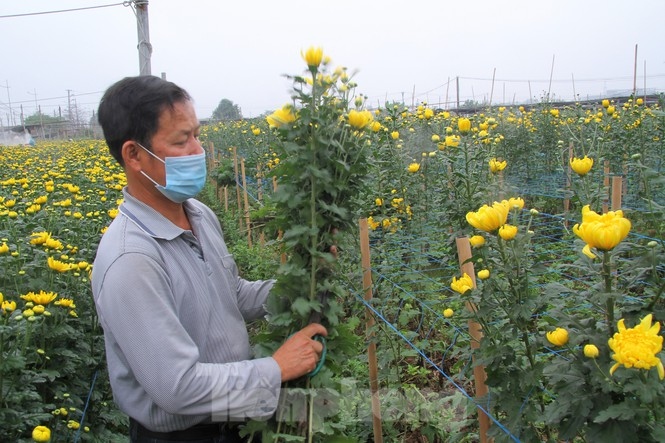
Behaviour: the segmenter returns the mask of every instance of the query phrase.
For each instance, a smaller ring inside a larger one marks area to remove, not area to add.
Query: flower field
[[[337,263],[321,269],[318,289],[291,299],[287,306],[272,304],[269,325],[254,325],[257,353],[269,352],[277,340],[316,310],[331,328],[328,365],[305,386],[327,391],[337,409],[320,414],[309,434],[323,442],[342,435],[349,441],[372,441],[372,412],[369,400],[367,338],[377,345],[382,431],[386,441],[481,441],[489,436],[497,441],[664,442],[665,385],[662,353],[665,280],[665,117],[661,102],[635,98],[555,108],[546,101],[531,107],[492,108],[472,115],[387,102],[382,109],[368,110],[346,70],[328,72],[320,60],[308,60],[309,74],[292,78],[300,106],[282,108],[266,119],[215,123],[203,128],[201,139],[208,151],[210,181],[201,198],[218,212],[230,247],[244,276],[254,279],[289,274],[279,258],[286,244],[293,263],[304,259],[313,230],[297,227],[317,225],[323,232],[319,243],[339,247]],[[127,419],[114,407],[105,369],[103,340],[91,296],[89,276],[99,238],[116,213],[125,177],[100,140],[40,143],[35,147],[0,147],[0,441],[126,441]],[[368,219],[372,277],[371,300],[364,298],[358,220]],[[276,441],[303,441],[296,426],[253,423],[248,428],[268,433]],[[301,193],[314,182],[324,184],[325,193]],[[318,220],[310,195],[327,209]],[[314,298],[323,286],[332,296],[325,303]],[[236,182],[249,194],[246,205],[236,192]],[[612,194],[610,182],[617,176],[623,186]],[[293,280],[280,280],[280,288],[298,288]],[[377,324],[365,331],[366,311]],[[233,164],[242,158],[243,181]],[[465,241],[471,255],[461,260]],[[328,263],[330,256],[317,252],[319,260]]]

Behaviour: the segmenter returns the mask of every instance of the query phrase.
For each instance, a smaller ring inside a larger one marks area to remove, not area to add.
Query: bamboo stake
[[[555,54],[553,54],[552,62],[551,66],[551,70],[550,74],[548,90],[547,97],[548,104],[551,100],[551,89],[553,73],[554,68]]]
[[[476,284],[474,265],[468,260],[472,257],[470,243],[468,237],[458,237],[456,243],[459,263],[462,274],[465,273],[471,277],[475,289]],[[476,398],[487,396],[489,391],[485,381],[487,376],[483,365],[474,365],[474,374],[475,394]],[[469,331],[471,338],[471,349],[479,349],[482,337],[482,330],[480,324],[470,319],[468,325]],[[479,430],[479,435],[481,443],[486,443],[490,441],[487,436],[487,432],[490,426],[489,416],[479,408],[478,412]],[[472,312],[475,312],[476,308],[474,304],[470,302],[466,302],[466,308]]]
[[[365,308],[366,326],[366,331],[369,343],[368,347],[369,379],[370,383],[372,415],[374,438],[375,443],[383,443],[381,416],[378,380],[378,366],[376,352],[376,343],[374,340],[373,328],[375,324],[375,320],[369,308]],[[366,218],[359,220],[360,231],[361,253],[361,260],[363,276],[364,299],[368,302],[371,302],[373,289],[372,284],[370,253],[368,223]]]
[[[235,187],[236,189],[237,205],[238,215],[240,214],[241,204],[240,188],[238,183],[239,171],[238,163],[237,148],[232,146],[232,150],[234,169],[234,174],[236,185]],[[242,229],[242,217],[239,216],[239,228]]]
[[[636,43],[635,47],[634,56],[634,64],[633,71],[634,69],[633,82],[633,97],[635,97],[637,88],[637,58],[638,46]]]
[[[208,156],[210,164],[211,167],[215,167],[217,163],[216,151],[215,148],[214,144],[211,140],[208,144]]]
[[[614,211],[621,209],[622,201],[622,186],[623,178],[620,176],[612,176],[611,195],[611,209]]]
[[[496,68],[494,68],[493,73],[491,86],[491,90],[489,99],[489,103],[488,107],[491,108],[492,104],[493,94],[494,90],[495,78]]]
[[[242,182],[244,201],[244,207],[246,230],[247,228],[248,245],[251,249],[252,245],[251,231],[250,216],[250,211],[248,199],[248,195],[246,182],[245,169],[244,158],[241,158],[241,166]]]
[[[448,104],[449,96],[450,78],[449,76],[446,84],[445,107],[446,110],[450,109],[449,105]]]
[[[570,209],[570,200],[569,193],[571,189],[572,183],[570,161],[573,157],[573,143],[570,141],[568,149],[567,161],[564,161],[565,166],[567,171],[566,178],[566,196],[563,202],[564,218],[564,223],[567,228],[567,216]]]

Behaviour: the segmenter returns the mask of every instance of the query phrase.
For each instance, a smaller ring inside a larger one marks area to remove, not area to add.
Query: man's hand
[[[317,323],[312,323],[302,329],[291,336],[287,340],[273,355],[281,370],[281,378],[282,382],[292,380],[300,377],[314,370],[316,367],[323,349],[322,343],[313,339],[315,335],[327,336],[327,330],[321,325]]]

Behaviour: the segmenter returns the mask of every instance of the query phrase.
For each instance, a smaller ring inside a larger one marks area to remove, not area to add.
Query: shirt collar
[[[167,240],[172,240],[186,232],[189,232],[177,226],[153,208],[137,199],[127,192],[127,187],[122,189],[124,200],[119,208],[120,213],[127,217],[143,231],[150,236]],[[201,215],[201,211],[188,201],[184,201],[183,206],[193,227],[198,225]]]

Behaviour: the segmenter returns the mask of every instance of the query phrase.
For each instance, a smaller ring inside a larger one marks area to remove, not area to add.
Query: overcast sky
[[[336,65],[356,70],[357,92],[368,96],[371,107],[382,106],[386,100],[436,105],[455,104],[459,77],[459,99],[498,104],[541,99],[549,90],[551,97],[569,100],[609,94],[617,90],[632,91],[636,64],[637,87],[665,91],[665,0],[561,0],[550,2],[534,0],[408,0],[294,0],[288,1],[150,0],[148,8],[152,74],[165,76],[188,90],[195,100],[199,118],[209,117],[222,98],[239,105],[245,117],[253,117],[282,106],[289,100],[290,83],[283,74],[300,74],[305,67],[299,52],[310,46],[320,46]],[[125,76],[138,75],[137,22],[133,9],[118,0],[1,0],[0,5],[0,38],[3,43],[0,70],[0,120],[7,127],[10,103],[13,112],[31,116],[40,105],[44,114],[65,113],[69,102],[92,116],[106,87]],[[113,6],[67,12],[13,17],[6,16],[109,5]]]

